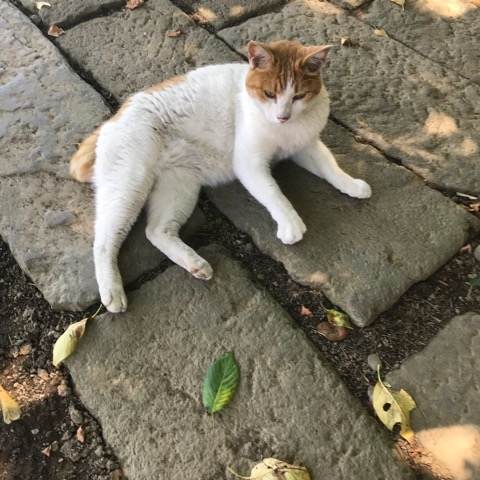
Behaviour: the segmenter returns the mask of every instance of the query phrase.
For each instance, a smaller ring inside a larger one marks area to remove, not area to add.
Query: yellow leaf
[[[383,28],[376,28],[378,29],[374,29],[374,34],[377,36],[383,37],[387,37],[388,36],[386,32]]]
[[[53,348],[53,357],[52,364],[56,367],[74,352],[80,339],[83,335],[86,328],[86,324],[89,319],[94,319],[103,307],[101,304],[93,315],[70,325],[62,335],[56,341]]]
[[[21,412],[20,408],[18,404],[7,392],[1,385],[0,388],[0,405],[3,415],[4,423],[8,424],[20,418]]]
[[[280,460],[272,458],[266,458],[252,468],[251,473],[249,477],[239,475],[229,468],[227,469],[238,478],[246,480],[312,480],[306,467],[296,465],[292,465]]]
[[[56,367],[72,354],[76,348],[79,340],[84,334],[88,317],[80,321],[70,325],[62,335],[56,341],[53,348],[53,357],[52,364]]]
[[[405,7],[406,0],[389,0],[393,3],[401,7],[402,7],[403,10]]]
[[[384,425],[391,431],[399,423],[401,427],[400,434],[404,439],[410,442],[413,437],[414,433],[410,425],[410,412],[417,407],[414,400],[406,391],[402,389],[398,391],[392,390],[385,385],[381,380],[380,375],[380,366],[377,370],[378,377],[378,381],[373,390],[372,401],[375,412]]]
[[[45,1],[37,1],[35,4],[36,7],[39,12],[43,7],[51,7],[51,4]]]
[[[353,329],[350,321],[348,315],[340,311],[333,309],[327,309],[326,314],[328,322],[335,326],[348,328]]]

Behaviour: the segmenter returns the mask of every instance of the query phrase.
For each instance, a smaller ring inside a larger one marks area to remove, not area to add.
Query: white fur
[[[307,228],[270,174],[271,162],[290,156],[300,165],[329,182],[343,192],[353,197],[366,198],[371,194],[370,187],[361,180],[354,179],[340,169],[331,153],[318,138],[326,123],[329,112],[329,100],[325,89],[311,102],[293,101],[293,89],[290,85],[279,99],[263,103],[251,97],[245,87],[245,79],[249,66],[241,64],[202,67],[187,74],[185,81],[163,90],[135,94],[121,114],[102,126],[97,143],[94,181],[96,188],[96,216],[94,254],[97,279],[102,302],[110,312],[125,311],[127,303],[117,262],[120,246],[143,206],[147,204],[147,238],[173,261],[201,279],[211,279],[212,270],[209,264],[179,238],[178,231],[194,210],[201,186],[215,186],[237,178],[254,197],[267,208],[278,226],[277,236],[283,243],[292,244],[301,240]],[[285,123],[279,123],[278,116],[291,116]]]

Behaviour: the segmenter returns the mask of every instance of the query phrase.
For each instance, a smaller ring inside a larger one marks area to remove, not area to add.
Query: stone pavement
[[[335,44],[325,78],[332,100],[332,118],[322,137],[348,171],[372,183],[374,195],[366,202],[345,197],[317,178],[287,163],[278,169],[279,183],[305,219],[309,232],[300,244],[287,247],[276,241],[272,221],[238,184],[206,192],[215,205],[240,229],[246,232],[264,254],[283,263],[292,279],[311,286],[347,312],[358,326],[365,326],[393,304],[412,284],[426,279],[451,258],[479,228],[479,222],[444,194],[449,190],[480,194],[479,7],[472,1],[456,0],[456,10],[442,8],[440,2],[407,1],[405,12],[388,0],[224,1],[148,0],[138,10],[126,11],[121,0],[57,0],[38,11],[33,0],[18,0],[29,19],[7,0],[0,0],[0,231],[18,262],[54,308],[82,309],[98,300],[91,253],[93,213],[91,188],[68,179],[68,161],[77,143],[111,113],[113,106],[98,91],[119,102],[137,90],[204,64],[242,61],[247,40],[298,39],[303,42]],[[168,478],[185,478],[185,472],[203,472],[198,478],[224,478],[226,464],[242,470],[262,456],[277,454],[304,461],[316,472],[328,472],[328,478],[346,478],[361,471],[365,478],[403,478],[387,452],[388,441],[330,370],[275,302],[249,282],[247,273],[216,248],[208,249],[219,275],[209,285],[190,279],[175,266],[131,294],[131,311],[114,322],[109,315],[93,323],[78,355],[69,362],[79,394],[100,420],[107,435],[133,479],[156,475],[159,467]],[[207,364],[226,347],[238,353],[244,382],[232,407],[212,422],[198,406],[198,386]],[[160,264],[165,258],[146,241],[141,219],[122,250],[121,267],[127,283]],[[53,22],[67,30],[57,39],[47,38],[44,33]],[[462,364],[470,373],[476,354],[467,348]],[[192,234],[204,219],[198,212],[189,225]],[[468,336],[458,335],[458,352],[468,343]],[[213,443],[219,447],[205,458],[205,446]],[[341,47],[340,38],[349,37],[354,45]],[[375,27],[385,28],[386,36],[375,35]],[[134,433],[125,443],[125,428]],[[419,393],[420,404],[431,401]]]
[[[129,311],[121,316],[102,315],[90,324],[86,336],[68,365],[81,399],[93,414],[102,421],[104,437],[117,453],[129,478],[141,480],[156,478],[186,479],[235,478],[227,472],[227,466],[238,472],[249,472],[250,468],[264,457],[271,456],[305,463],[317,479],[341,480],[349,478],[355,471],[355,478],[369,480],[407,480],[411,476],[395,463],[385,434],[351,396],[335,374],[289,317],[265,292],[258,289],[249,281],[247,272],[216,247],[208,247],[202,253],[217,272],[211,282],[198,282],[176,265],[132,293]],[[212,419],[201,405],[201,387],[204,375],[213,358],[232,350],[241,368],[240,386],[231,405]]]

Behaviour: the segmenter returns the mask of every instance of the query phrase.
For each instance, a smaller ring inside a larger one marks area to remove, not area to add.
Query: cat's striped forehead
[[[329,46],[317,47],[306,47],[297,42],[287,41],[280,41],[264,44],[250,41],[249,48],[249,62],[251,67],[246,80],[246,87],[250,94],[264,101],[268,100],[268,92],[278,96],[291,87],[296,92],[306,93],[305,100],[311,99],[321,91],[322,85],[320,74],[320,67],[325,61]]]

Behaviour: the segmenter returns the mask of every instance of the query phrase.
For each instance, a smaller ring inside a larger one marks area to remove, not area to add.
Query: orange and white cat
[[[289,157],[304,168],[326,180],[343,193],[356,198],[369,198],[372,190],[365,181],[351,177],[338,166],[331,152],[319,139],[319,134],[326,124],[329,113],[329,98],[320,74],[331,46],[303,46],[297,42],[282,41],[264,44],[251,41],[248,46],[249,64],[229,64],[203,67],[136,94],[129,98],[120,111],[84,141],[71,161],[71,173],[79,181],[93,181],[96,189],[96,212],[94,254],[96,276],[102,302],[110,312],[126,311],[127,300],[117,262],[120,247],[142,208],[147,205],[147,238],[170,259],[198,278],[208,280],[213,275],[210,264],[179,238],[179,230],[193,212],[201,186],[214,186],[237,179],[269,212],[278,226],[277,236],[284,244],[293,244],[301,240],[306,230],[304,223],[271,175],[272,162]]]

